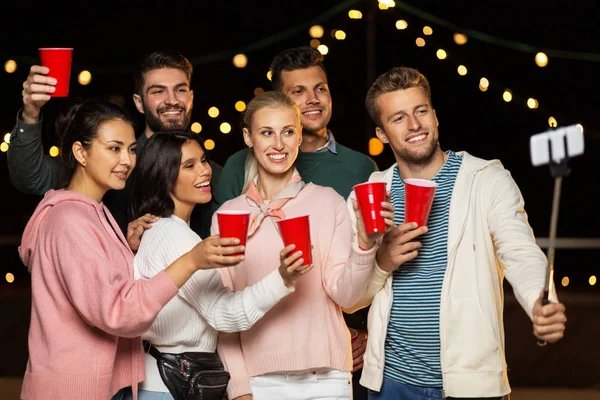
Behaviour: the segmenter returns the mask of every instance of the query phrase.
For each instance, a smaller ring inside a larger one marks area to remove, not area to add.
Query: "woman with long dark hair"
[[[216,353],[217,331],[234,332],[248,329],[281,299],[294,290],[293,281],[310,270],[294,271],[301,264],[296,256],[282,258],[278,268],[254,285],[235,293],[224,287],[217,271],[196,272],[189,281],[181,287],[178,293],[159,314],[150,328],[143,336],[152,352],[144,354],[147,379],[140,386],[139,399],[177,399],[177,388],[170,387],[167,377],[155,358],[156,352],[165,353],[174,360],[181,360],[184,353],[189,360],[200,360],[213,366],[222,365]],[[136,276],[141,279],[151,279],[162,272],[170,263],[195,246],[202,249],[207,257],[219,258],[223,251],[224,241],[217,236],[201,239],[189,226],[192,211],[199,212],[198,207],[207,207],[211,199],[211,168],[201,139],[195,134],[183,132],[156,133],[151,137],[141,153],[134,177],[130,201],[130,212],[132,220],[149,213],[160,218],[143,234],[140,246],[134,261]],[[204,400],[221,399],[227,382],[218,389],[207,385],[191,388],[202,392]],[[188,375],[204,371],[191,369]],[[285,254],[292,249],[287,247]]]
[[[32,291],[32,309],[28,343],[29,357],[21,394],[22,399],[60,400],[65,399],[109,399],[123,388],[131,386],[136,394],[138,382],[144,380],[143,353],[140,336],[152,323],[159,312],[198,269],[233,266],[244,257],[230,255],[241,251],[242,246],[232,246],[222,250],[227,256],[215,261],[206,258],[201,248],[195,247],[171,263],[163,272],[148,280],[135,280],[133,274],[133,253],[111,214],[101,201],[107,190],[121,190],[136,163],[135,138],[132,124],[121,108],[111,103],[98,100],[88,100],[74,105],[57,122],[57,132],[62,138],[62,157],[65,173],[65,189],[48,191],[26,226],[19,251],[22,260],[31,273]]]

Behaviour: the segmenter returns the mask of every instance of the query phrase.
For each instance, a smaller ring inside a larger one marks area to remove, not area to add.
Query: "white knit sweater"
[[[295,290],[293,286],[289,288],[285,286],[277,268],[257,284],[235,293],[224,287],[217,270],[198,270],[179,291],[178,295],[171,300],[158,315],[152,326],[143,336],[157,347],[161,352],[178,353],[187,351],[206,352],[215,352],[217,344],[217,331],[232,332],[247,330],[281,299]],[[136,279],[148,279],[163,270],[201,241],[200,237],[192,231],[184,221],[174,215],[169,218],[162,218],[143,234],[141,244],[134,260],[135,274]],[[161,392],[169,392],[160,377],[155,359],[145,352],[146,380],[140,385],[140,389]]]

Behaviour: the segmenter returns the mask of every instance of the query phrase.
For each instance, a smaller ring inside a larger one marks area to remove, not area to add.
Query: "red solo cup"
[[[48,76],[56,79],[55,92],[50,94],[51,97],[67,97],[69,92],[69,86],[73,48],[39,48],[40,53],[41,65],[49,68]]]
[[[284,244],[286,247],[292,244],[296,246],[291,255],[298,251],[302,251],[302,257],[304,260],[303,267],[312,264],[312,248],[310,234],[309,216],[302,216],[300,217],[291,218],[278,221],[279,228]]]
[[[354,343],[358,336],[358,331],[352,328],[348,328],[350,332],[351,336],[351,343]]]
[[[363,221],[366,233],[369,234],[381,232],[385,232],[386,228],[385,220],[381,213],[383,210],[381,203],[386,201],[386,186],[385,182],[368,182],[353,186]]]
[[[249,224],[250,216],[250,212],[244,211],[230,210],[232,211],[217,211],[217,217],[219,229],[219,238],[236,238],[240,240],[239,245],[245,246],[246,244]],[[245,254],[243,253],[233,254],[236,256]]]
[[[410,178],[404,180],[405,186],[405,223],[412,222],[416,222],[419,227],[427,224],[436,189],[438,184],[432,181],[421,179],[416,179]]]

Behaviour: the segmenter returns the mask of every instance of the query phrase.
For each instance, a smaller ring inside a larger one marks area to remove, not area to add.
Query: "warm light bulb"
[[[369,154],[373,156],[376,156],[382,153],[384,149],[384,146],[382,142],[377,138],[371,138],[369,141]]]
[[[206,150],[213,150],[215,147],[215,143],[212,139],[208,139],[204,141],[204,146]]]
[[[223,134],[227,134],[231,132],[231,126],[229,123],[225,122],[222,122],[220,126],[220,130]]]
[[[219,109],[218,108],[213,106],[214,107],[210,107],[208,111],[208,115],[213,118],[214,118],[218,117],[219,113]]]
[[[240,112],[241,112],[245,111],[246,107],[246,106],[245,102],[241,101],[237,101],[235,104],[235,109]]]
[[[527,106],[531,109],[537,109],[539,105],[538,101],[537,100],[533,98],[529,98],[527,101]]]
[[[395,25],[397,30],[405,30],[408,26],[407,22],[404,20],[398,20]]]
[[[456,44],[458,45],[462,45],[466,44],[468,40],[467,36],[461,33],[455,33],[453,37]]]
[[[247,66],[248,60],[247,56],[244,54],[238,54],[234,56],[232,61],[234,66],[238,68],[243,68]]]
[[[535,56],[535,63],[540,67],[545,67],[548,63],[548,58],[546,54],[542,52],[538,52]]]
[[[78,82],[82,85],[84,86],[89,84],[91,82],[92,78],[92,76],[90,72],[86,70],[82,71],[81,71],[78,76]]]
[[[17,63],[13,60],[9,60],[5,63],[4,68],[7,73],[12,73],[16,71],[17,67]]]
[[[190,128],[192,132],[197,134],[201,132],[202,130],[202,125],[200,123],[196,122],[194,122],[191,126],[191,128]]]
[[[322,38],[322,37],[324,34],[324,29],[322,26],[318,25],[314,25],[310,27],[309,32],[310,36],[313,38]]]

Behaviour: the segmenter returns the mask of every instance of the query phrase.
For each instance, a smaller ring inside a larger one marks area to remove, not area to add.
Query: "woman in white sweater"
[[[206,256],[218,261],[223,251],[219,237],[214,235],[203,240],[189,226],[191,214],[197,204],[206,205],[212,198],[210,185],[211,171],[201,139],[196,135],[184,132],[157,133],[148,141],[139,158],[130,197],[130,214],[134,220],[148,213],[160,217],[144,234],[134,261],[136,279],[149,279],[200,242],[205,245]],[[185,352],[214,353],[214,362],[221,363],[215,353],[217,344],[217,331],[232,332],[247,330],[281,299],[294,290],[293,281],[310,270],[294,271],[303,263],[299,256],[286,257],[293,247],[282,249],[280,267],[261,281],[240,292],[232,292],[223,286],[219,273],[215,270],[209,270],[194,274],[159,314],[150,329],[142,337],[163,353],[177,354]],[[146,380],[140,386],[139,399],[173,399],[159,372],[156,359],[150,353],[145,353]]]

